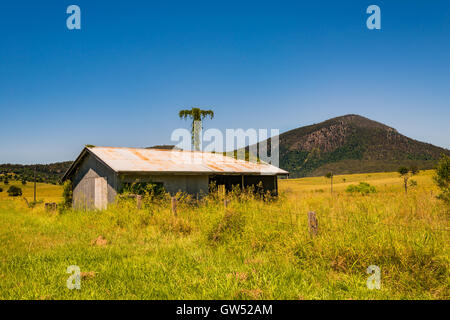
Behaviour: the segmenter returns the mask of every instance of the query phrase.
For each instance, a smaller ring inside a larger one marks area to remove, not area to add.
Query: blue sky
[[[3,1],[0,10],[0,163],[45,163],[74,159],[85,144],[139,147],[170,143],[170,133],[178,127],[189,128],[189,123],[176,118],[178,110],[195,106],[211,108],[217,113],[215,119],[205,122],[205,128],[279,128],[281,132],[349,113],[356,113],[384,123],[415,139],[450,148],[450,1],[249,1],[78,1],[59,1]],[[66,7],[76,3],[81,9],[81,30],[68,30],[66,26]],[[368,30],[366,26],[366,7],[376,3],[381,9],[381,30]]]

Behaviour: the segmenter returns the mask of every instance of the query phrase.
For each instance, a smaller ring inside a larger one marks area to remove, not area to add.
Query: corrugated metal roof
[[[103,147],[92,147],[87,149],[112,169],[117,172],[155,172],[178,173],[231,174],[250,174],[273,175],[283,175],[288,174],[288,172],[267,163],[255,163],[243,160],[239,160],[216,153],[197,152],[174,150],[147,149],[131,148]]]

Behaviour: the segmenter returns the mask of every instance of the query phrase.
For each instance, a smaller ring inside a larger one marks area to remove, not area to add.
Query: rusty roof
[[[135,148],[109,147],[86,147],[64,176],[63,181],[67,178],[87,151],[91,153],[109,167],[116,172],[141,173],[158,173],[187,174],[243,174],[266,175],[286,175],[288,172],[272,165],[262,162],[258,163],[235,159],[224,155],[220,153],[214,153],[194,151],[170,150]]]

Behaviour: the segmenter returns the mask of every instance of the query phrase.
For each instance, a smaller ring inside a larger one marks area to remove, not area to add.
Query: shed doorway
[[[96,209],[102,210],[106,209],[108,201],[107,196],[107,182],[106,178],[102,177],[98,177],[100,178],[95,178],[95,188],[94,205]]]

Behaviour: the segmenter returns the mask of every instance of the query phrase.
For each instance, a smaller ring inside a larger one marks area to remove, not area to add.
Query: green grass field
[[[234,196],[226,210],[218,193],[194,205],[186,199],[179,202],[177,217],[172,214],[169,201],[149,202],[139,211],[132,201],[115,204],[103,212],[46,212],[41,204],[30,210],[21,198],[12,199],[6,195],[7,186],[0,185],[4,190],[0,196],[0,299],[450,299],[449,248],[449,210],[435,197],[438,191],[431,180],[432,171],[425,171],[413,178],[418,184],[405,195],[401,180],[396,173],[378,173],[334,176],[334,194],[330,195],[329,179],[323,178],[308,178],[279,181],[280,196],[278,200],[262,201],[247,195]],[[46,202],[61,201],[61,186],[38,184],[38,198]],[[363,196],[347,194],[344,188],[362,180],[378,188],[376,193]],[[365,284],[369,276],[365,271],[370,264],[381,268],[381,290],[369,290]],[[69,290],[65,284],[70,275],[66,271],[71,264],[81,268],[81,290]],[[315,238],[308,233],[307,212],[313,210],[318,214],[319,232]],[[29,182],[24,189],[24,196],[32,200],[33,185]],[[14,181],[9,185],[23,186]]]
[[[37,201],[54,202],[58,202],[62,201],[62,191],[61,186],[49,184],[41,183],[36,184],[37,189],[36,198]],[[23,193],[22,196],[26,198],[30,203],[34,198],[34,185],[32,182],[28,182],[26,185],[22,185],[21,181],[10,181],[8,185],[6,185],[2,182],[0,182],[0,186],[3,190],[3,192],[0,192],[0,201],[7,200],[9,199],[7,192],[8,188],[13,185],[21,188]]]

